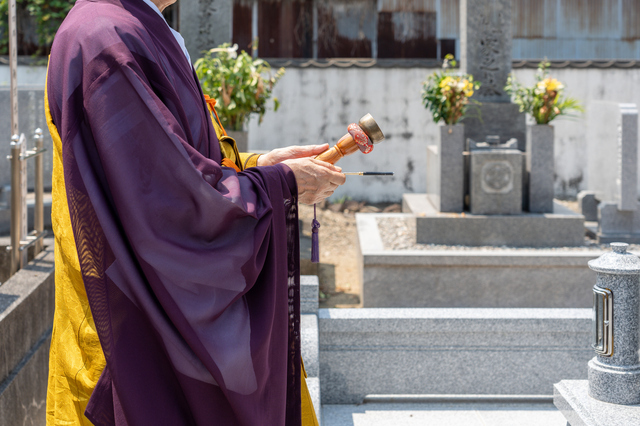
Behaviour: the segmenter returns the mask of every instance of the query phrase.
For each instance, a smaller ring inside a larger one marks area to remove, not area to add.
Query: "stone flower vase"
[[[526,142],[526,170],[528,186],[527,190],[528,211],[532,213],[553,213],[554,185],[554,128],[550,125],[527,125]]]
[[[244,130],[241,131],[227,130],[227,134],[235,140],[239,152],[248,152],[248,131]]]
[[[436,146],[429,146],[427,153],[427,188],[429,199],[439,212],[462,212],[464,208],[464,160],[463,156],[464,146],[464,124],[450,125],[439,123],[438,140]]]

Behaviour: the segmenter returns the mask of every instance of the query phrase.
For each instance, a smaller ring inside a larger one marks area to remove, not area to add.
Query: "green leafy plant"
[[[37,37],[37,45],[34,51],[28,53],[39,55],[45,55],[48,53],[54,37],[61,23],[75,3],[75,0],[17,0],[18,12],[21,17],[23,17],[21,12],[25,12],[35,26],[35,30]],[[0,38],[0,54],[8,54],[8,0],[0,0],[0,15],[2,19],[0,26],[0,33],[2,33],[2,38]]]
[[[195,63],[195,68],[204,92],[216,100],[216,110],[223,126],[229,130],[242,130],[252,113],[258,113],[261,122],[266,110],[267,101],[272,95],[273,88],[277,82],[283,75],[285,71],[282,67],[272,77],[270,64],[259,58],[254,59],[244,51],[237,53],[237,45],[231,46],[226,43],[206,52]],[[278,110],[279,104],[278,99],[274,97],[274,110]]]
[[[445,58],[442,70],[431,75],[423,82],[422,98],[424,106],[431,111],[435,124],[442,120],[449,125],[455,124],[464,116],[466,109],[475,90],[479,89],[480,83],[473,80],[473,76],[468,74],[456,74],[452,70],[456,65],[453,55],[448,54]]]
[[[535,120],[537,124],[547,124],[559,116],[571,116],[578,112],[584,112],[584,108],[580,104],[577,99],[563,96],[564,85],[561,82],[554,78],[549,77],[547,69],[551,64],[547,61],[542,61],[538,66],[538,71],[536,75],[537,82],[531,87],[526,87],[517,82],[513,74],[509,76],[504,90],[512,97],[514,103],[518,104],[520,108],[520,112],[525,112],[531,115]]]

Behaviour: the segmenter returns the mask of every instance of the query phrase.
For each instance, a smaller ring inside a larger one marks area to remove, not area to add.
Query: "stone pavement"
[[[482,403],[367,403],[359,405],[324,405],[322,413],[323,421],[323,426],[566,426],[566,420],[559,410],[551,403]]]

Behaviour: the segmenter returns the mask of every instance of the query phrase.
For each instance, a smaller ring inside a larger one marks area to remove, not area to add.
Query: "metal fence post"
[[[35,185],[34,228],[36,236],[42,235],[44,231],[44,161],[42,153],[44,150],[44,139],[42,129],[38,128],[35,131],[35,152],[38,153],[35,157]],[[38,239],[35,246],[36,253],[42,252],[43,244],[42,239]]]
[[[10,275],[15,274],[20,266],[20,246],[22,223],[21,225],[22,217],[20,206],[21,206],[21,186],[22,182],[21,173],[21,165],[22,141],[18,135],[13,135],[11,141],[11,232],[11,268]]]

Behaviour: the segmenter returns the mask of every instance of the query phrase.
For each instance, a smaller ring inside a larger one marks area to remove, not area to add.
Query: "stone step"
[[[319,335],[320,379],[323,404],[360,404],[370,395],[426,394],[463,395],[552,395],[553,384],[565,379],[587,379],[586,363],[594,356],[591,347],[591,309],[434,309],[410,308],[406,309],[364,308],[360,309],[319,309]]]
[[[552,403],[485,403],[426,403],[404,404],[367,403],[360,405],[323,405],[324,426],[423,426],[427,425],[466,426],[566,426],[566,421],[560,411],[555,408]]]

